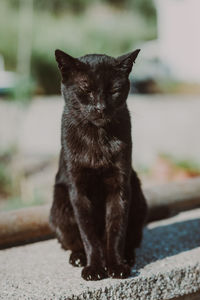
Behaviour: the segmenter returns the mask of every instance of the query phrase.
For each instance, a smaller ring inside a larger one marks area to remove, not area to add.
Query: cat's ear
[[[76,68],[78,62],[77,59],[76,59],[62,51],[57,49],[56,51],[55,49],[55,54],[56,60],[58,64],[58,66],[62,75],[65,75],[67,73],[71,70],[75,68]]]
[[[120,68],[120,69],[124,70],[128,74],[131,72],[133,64],[135,61],[140,51],[140,49],[138,49],[133,52],[131,52],[127,54],[121,56],[117,58],[118,63],[117,63]]]

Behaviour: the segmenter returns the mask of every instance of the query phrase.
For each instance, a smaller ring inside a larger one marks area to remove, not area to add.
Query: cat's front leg
[[[130,267],[124,263],[124,251],[126,231],[128,218],[129,203],[130,191],[130,187],[126,181],[120,180],[113,177],[109,182],[107,201],[106,206],[106,235],[107,243],[106,256],[108,271],[109,276],[113,278],[126,278],[130,276]]]
[[[80,181],[80,176],[79,179],[74,180],[71,185],[70,193],[70,197],[74,212],[75,216],[84,246],[85,251],[87,258],[87,266],[84,267],[82,271],[82,277],[86,280],[99,280],[107,277],[107,273],[105,269],[105,260],[103,251],[103,247],[102,243],[96,234],[95,229],[95,221],[93,217],[93,210],[91,202],[88,198],[86,194],[84,182]],[[83,174],[82,178],[85,178]]]

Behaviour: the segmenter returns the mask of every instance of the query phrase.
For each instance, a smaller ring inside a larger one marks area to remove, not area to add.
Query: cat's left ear
[[[120,69],[124,70],[128,74],[131,72],[133,64],[135,61],[140,51],[140,49],[138,49],[133,52],[131,52],[127,54],[120,56],[117,58],[118,63],[117,63],[120,68]]]

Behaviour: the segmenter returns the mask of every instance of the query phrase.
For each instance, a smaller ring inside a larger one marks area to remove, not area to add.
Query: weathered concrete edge
[[[189,300],[191,300],[189,296],[198,297],[195,299],[200,300],[200,280],[197,279],[200,278],[200,264],[194,264],[192,267],[191,265],[187,268],[178,268],[175,270],[171,270],[171,272],[159,273],[154,276],[135,278],[117,282],[111,285],[107,285],[106,287],[94,289],[92,290],[91,288],[83,292],[78,295],[70,295],[66,298],[62,296],[58,298],[64,300],[98,299],[124,299],[145,300],[149,299],[156,300],[169,300],[173,299],[182,300],[187,300],[187,296]],[[196,284],[194,287],[194,276],[190,276],[194,274],[196,278]],[[181,288],[183,289],[183,293],[180,293]],[[167,287],[167,290],[163,289],[163,287]],[[169,285],[171,280],[171,286]],[[187,281],[187,287],[185,284]]]
[[[197,292],[183,296],[176,298],[171,299],[173,300],[199,300],[200,298],[200,291]]]

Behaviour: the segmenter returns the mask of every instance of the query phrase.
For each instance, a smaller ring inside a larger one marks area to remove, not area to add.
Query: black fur
[[[61,88],[65,103],[62,119],[62,131],[60,160],[54,188],[54,200],[51,210],[50,223],[64,249],[71,250],[70,263],[76,266],[83,266],[82,277],[87,280],[97,280],[109,276],[115,278],[127,278],[130,274],[130,266],[134,261],[134,249],[139,246],[142,238],[142,229],[146,215],[146,204],[136,172],[131,168],[131,156],[132,150],[130,117],[126,102],[130,86],[128,77],[139,51],[137,50],[131,53],[115,58],[104,55],[87,55],[76,59],[57,49],[55,54],[62,77]]]

